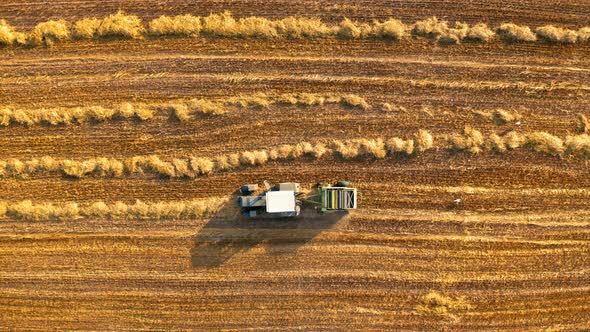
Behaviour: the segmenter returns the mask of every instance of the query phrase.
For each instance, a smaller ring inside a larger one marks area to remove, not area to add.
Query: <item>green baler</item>
[[[317,193],[314,195],[306,199],[307,202],[317,205],[320,212],[325,213],[355,209],[357,208],[357,189],[350,187],[350,183],[345,181],[340,181],[333,185],[322,183],[317,184]]]

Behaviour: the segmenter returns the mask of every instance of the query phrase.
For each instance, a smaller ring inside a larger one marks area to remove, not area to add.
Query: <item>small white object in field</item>
[[[515,124],[519,126],[521,125],[521,121],[517,121]]]
[[[459,198],[455,199],[452,201],[456,204],[459,204],[463,202],[463,199]]]

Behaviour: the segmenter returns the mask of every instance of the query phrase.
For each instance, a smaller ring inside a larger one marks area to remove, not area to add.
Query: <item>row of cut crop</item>
[[[521,148],[551,156],[570,156],[581,159],[590,159],[590,134],[570,135],[564,139],[545,132],[522,133],[511,131],[501,136],[493,132],[486,137],[480,130],[467,127],[461,133],[437,135],[437,139],[427,131],[419,130],[413,137],[405,139],[397,137],[386,139],[381,138],[338,140],[314,143],[302,142],[297,144],[276,146],[271,148],[226,154],[211,158],[190,156],[185,158],[175,158],[169,161],[162,159],[156,155],[131,157],[124,160],[100,157],[80,161],[67,159],[57,159],[47,156],[41,158],[24,161],[17,159],[0,160],[0,177],[10,177],[25,178],[32,175],[50,173],[76,178],[82,178],[87,176],[116,177],[151,174],[167,178],[192,178],[235,169],[263,165],[270,161],[283,160],[291,160],[306,157],[312,159],[318,159],[327,154],[343,159],[360,159],[364,160],[381,159],[391,156],[410,156],[422,153],[433,148],[477,154],[483,151],[491,151],[502,153]]]
[[[273,105],[292,106],[300,108],[327,105],[339,105],[346,108],[353,108],[367,110],[371,107],[363,98],[353,94],[292,93],[276,95],[256,94],[249,96],[239,96],[222,99],[200,99],[180,100],[167,103],[147,104],[126,102],[114,107],[92,106],[68,108],[61,107],[32,109],[22,109],[7,107],[0,107],[0,126],[5,126],[17,125],[30,126],[42,124],[55,126],[109,121],[117,119],[134,119],[140,121],[146,121],[152,119],[155,115],[160,114],[183,122],[194,120],[198,115],[207,116],[220,115],[236,109],[265,109]]]
[[[119,201],[108,204],[102,201],[79,204],[74,202],[62,203],[54,203],[46,202],[34,203],[29,200],[12,202],[0,201],[0,219],[5,218],[17,220],[37,221],[60,220],[71,220],[92,218],[134,220],[157,220],[180,219],[196,219],[210,216],[217,212],[229,200],[225,198],[215,197],[200,200],[180,201],[145,202],[137,200],[134,204],[129,204]]]
[[[453,23],[433,17],[408,24],[392,17],[384,21],[358,22],[344,18],[339,24],[333,25],[316,18],[290,17],[274,20],[261,17],[253,17],[236,18],[229,12],[201,17],[190,15],[162,16],[152,20],[146,26],[138,16],[119,12],[102,18],[85,18],[72,23],[62,20],[52,20],[40,23],[31,31],[26,33],[17,31],[4,20],[0,20],[0,45],[26,45],[30,46],[47,45],[76,39],[137,38],[175,36],[227,38],[288,38],[292,39],[337,37],[347,39],[372,38],[398,40],[409,37],[422,37],[434,39],[442,43],[453,44],[464,42],[487,42],[497,38],[511,42],[526,42],[543,41],[553,43],[578,43],[590,41],[590,26],[574,30],[550,25],[538,27],[533,31],[530,27],[509,23],[504,23],[492,29],[482,22],[472,25],[462,22]]]

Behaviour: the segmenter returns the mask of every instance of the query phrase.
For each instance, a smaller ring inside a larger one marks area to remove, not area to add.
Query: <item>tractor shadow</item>
[[[316,212],[313,207],[303,204],[300,216],[296,218],[284,218],[250,219],[243,217],[236,206],[237,195],[232,195],[232,199],[196,233],[191,251],[191,264],[193,268],[211,268],[220,266],[237,254],[246,252],[255,247],[261,245],[266,247],[266,253],[270,255],[278,255],[291,254],[299,248],[312,240],[323,231],[333,228],[344,220],[348,213],[344,212],[340,213],[321,214]]]

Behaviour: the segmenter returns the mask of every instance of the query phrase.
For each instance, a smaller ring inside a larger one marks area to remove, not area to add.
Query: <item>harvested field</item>
[[[453,24],[458,21],[495,27],[507,22],[531,27],[531,41],[509,42],[505,39],[447,44],[423,37],[349,39],[334,37],[317,39],[176,37],[69,39],[35,47],[0,47],[0,330],[277,330],[584,331],[590,329],[590,197],[588,117],[590,113],[590,42],[572,42],[571,31],[590,25],[590,5],[583,1],[554,4],[517,1],[408,1],[393,4],[383,1],[239,1],[114,1],[76,0],[50,5],[38,0],[0,3],[0,17],[20,31],[32,31],[39,22],[104,17],[121,9],[147,23],[163,15],[205,16],[229,10],[238,18],[254,15],[278,21],[288,16],[317,18],[337,26],[345,16],[360,23],[397,18],[408,24],[436,16]],[[346,215],[320,215],[306,209],[299,220],[246,220],[239,216],[233,197],[243,183],[261,183],[264,179],[272,183],[294,181],[309,189],[317,182],[350,181],[359,189],[359,208]]]

